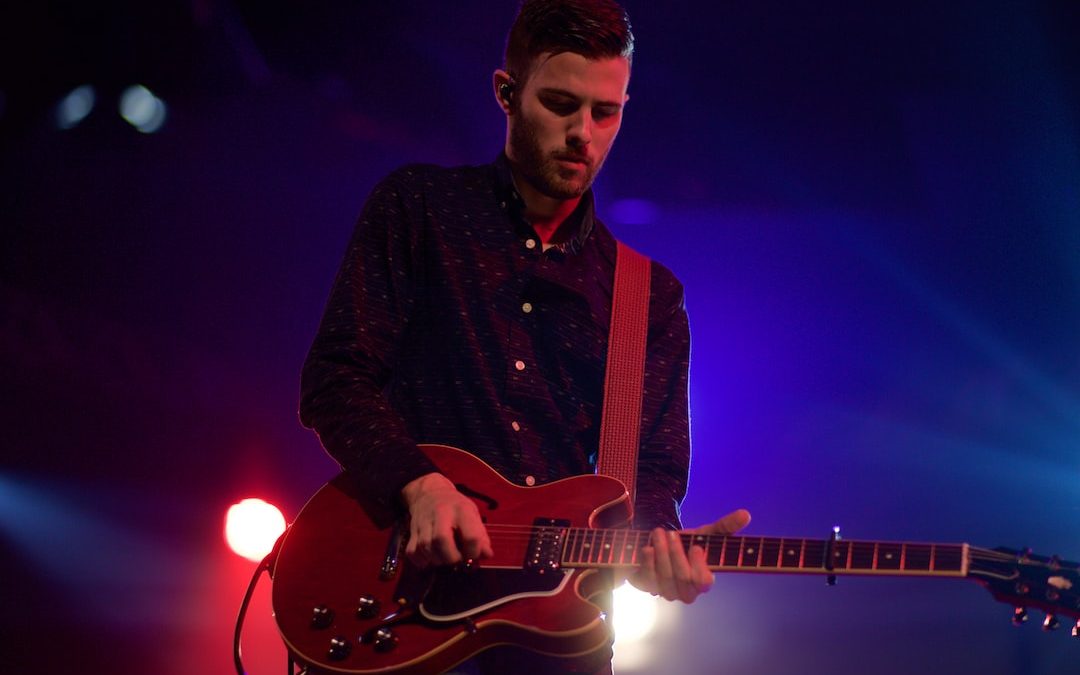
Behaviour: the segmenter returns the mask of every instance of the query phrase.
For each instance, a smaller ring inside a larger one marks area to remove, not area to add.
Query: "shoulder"
[[[446,167],[434,164],[414,163],[400,166],[389,173],[376,185],[376,190],[390,190],[420,194],[457,189],[476,189],[480,186],[490,186],[490,166],[464,166]]]
[[[675,274],[665,265],[653,259],[651,263],[651,287],[652,295],[662,307],[682,308],[684,301],[684,287]]]
[[[675,274],[664,264],[650,257],[644,252],[630,246],[625,242],[620,243],[650,259],[650,303],[657,315],[669,313],[684,308],[684,287]],[[597,218],[594,221],[594,231],[596,242],[602,257],[613,271],[619,241],[601,219]]]

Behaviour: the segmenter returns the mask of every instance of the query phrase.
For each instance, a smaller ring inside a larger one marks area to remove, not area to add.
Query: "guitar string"
[[[564,532],[566,538],[580,537],[578,544],[592,546],[593,541],[598,540],[603,544],[606,536],[609,544],[620,538],[623,545],[640,544],[642,538],[651,539],[651,531],[589,528],[579,527],[562,528],[555,526],[536,526],[501,524],[488,524],[487,528],[494,544],[497,540],[508,545],[530,540],[539,534],[555,531]],[[694,543],[696,537],[705,537],[704,548],[712,548],[727,544],[732,541],[758,542],[761,547],[773,545],[812,543],[818,546],[827,545],[827,540],[792,537],[759,537],[751,535],[704,535],[682,532],[679,537],[683,545]],[[1074,571],[1069,563],[1036,560],[990,549],[968,547],[969,560],[985,562],[1021,563],[1029,567]],[[905,547],[910,551],[912,547],[928,548],[932,547],[958,549],[963,546],[959,544],[939,544],[843,540],[840,544],[872,546],[873,544]]]
[[[487,531],[503,541],[528,540],[539,534],[555,531],[564,532],[567,537],[583,535],[587,537],[592,534],[592,539],[607,537],[611,539],[620,538],[630,539],[651,538],[651,531],[573,527],[567,528],[488,524]],[[751,535],[724,535],[720,534],[706,535],[695,533],[680,532],[680,539],[685,543],[700,543],[693,540],[699,537],[704,537],[708,545],[738,541],[749,541],[758,542],[762,545],[809,543],[817,545],[827,545],[828,540],[793,537],[763,537]],[[841,540],[838,545],[885,546],[903,547],[910,550],[917,547],[927,549],[933,547],[959,549],[963,544],[909,542],[883,542],[852,540]],[[1009,561],[1022,560],[1018,556],[1005,552],[969,546],[969,555],[972,559]],[[1052,562],[1027,559],[1023,561],[1033,565],[1054,566]],[[1058,566],[1068,566],[1068,563],[1062,562]]]

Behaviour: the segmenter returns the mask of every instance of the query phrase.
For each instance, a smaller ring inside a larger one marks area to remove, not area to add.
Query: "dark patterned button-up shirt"
[[[416,447],[417,442],[457,446],[479,456],[512,482],[531,486],[595,470],[614,270],[616,241],[594,214],[590,191],[568,223],[574,236],[545,252],[535,231],[523,218],[524,204],[516,193],[505,156],[490,165],[450,169],[418,164],[394,171],[375,188],[360,216],[302,373],[300,413],[302,422],[317,432],[326,450],[374,496],[393,501],[407,482],[436,469]],[[689,460],[687,393],[689,337],[682,287],[668,269],[653,261],[635,526],[679,528],[678,506],[685,493]]]

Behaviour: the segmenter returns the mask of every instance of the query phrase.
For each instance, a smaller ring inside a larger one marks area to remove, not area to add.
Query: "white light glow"
[[[96,102],[96,91],[91,85],[82,85],[72,91],[59,102],[56,113],[57,125],[62,129],[70,129],[76,126],[91,113]]]
[[[261,561],[272,549],[274,544],[286,527],[285,519],[278,508],[260,499],[250,498],[233,505],[227,510],[225,528],[225,539],[232,550],[239,555],[253,561]]]
[[[166,119],[166,107],[163,101],[155,96],[151,91],[142,85],[134,85],[129,87],[122,93],[119,106],[119,110],[122,117],[140,132],[145,133],[153,133],[160,129]]]
[[[646,636],[655,626],[657,622],[660,599],[639,590],[627,583],[619,587],[614,592],[614,628],[616,639],[616,644],[625,644],[637,641]]]

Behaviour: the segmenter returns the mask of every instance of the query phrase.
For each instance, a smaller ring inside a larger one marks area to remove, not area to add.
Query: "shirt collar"
[[[556,250],[565,253],[576,253],[580,251],[593,229],[595,217],[593,192],[591,188],[583,196],[577,208],[568,218],[569,223],[577,222],[573,235],[569,237],[562,243],[556,245],[548,250]],[[494,170],[496,195],[500,202],[506,203],[511,212],[523,217],[525,203],[515,187],[509,161],[504,152],[500,153],[494,164]]]

